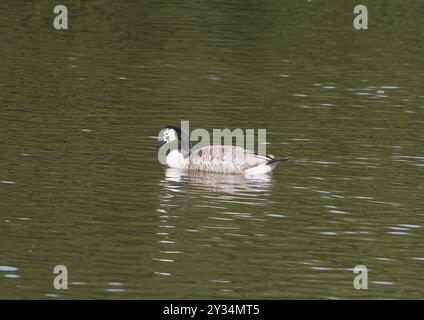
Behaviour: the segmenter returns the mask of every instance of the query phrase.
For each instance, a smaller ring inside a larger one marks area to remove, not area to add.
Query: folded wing
[[[189,167],[193,170],[210,172],[231,173],[241,173],[250,168],[265,164],[272,160],[273,156],[259,155],[253,152],[236,146],[221,146],[213,145],[203,147],[192,152],[190,156],[190,162]]]

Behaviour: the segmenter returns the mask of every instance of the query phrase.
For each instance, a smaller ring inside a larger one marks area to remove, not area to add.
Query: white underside
[[[184,159],[182,155],[179,151],[175,150],[173,150],[167,155],[166,160],[166,162],[169,167],[179,169],[186,169],[188,166],[188,159]]]
[[[273,168],[269,165],[264,164],[262,165],[261,165],[245,170],[245,174],[248,175],[257,175],[267,173],[271,171],[272,169]]]

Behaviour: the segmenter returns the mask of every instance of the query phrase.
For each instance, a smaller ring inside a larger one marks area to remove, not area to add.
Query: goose
[[[177,169],[192,170],[200,172],[238,174],[254,175],[267,173],[274,169],[280,162],[290,160],[292,157],[275,157],[272,155],[261,155],[237,146],[231,146],[211,145],[202,147],[193,151],[190,143],[185,147],[183,143],[179,143],[180,147],[171,151],[166,157],[166,163],[168,167]],[[181,142],[182,138],[189,142],[189,137],[188,133],[176,125],[169,125],[163,129],[158,137],[158,144],[154,147],[159,148],[164,145],[176,141]]]

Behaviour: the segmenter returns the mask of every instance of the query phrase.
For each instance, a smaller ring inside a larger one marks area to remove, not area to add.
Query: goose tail
[[[292,157],[290,156],[286,157],[275,157],[271,159],[271,160],[266,163],[266,165],[275,164],[282,161],[287,161],[292,160]]]

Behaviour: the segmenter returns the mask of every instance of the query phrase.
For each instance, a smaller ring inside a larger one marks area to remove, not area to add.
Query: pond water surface
[[[46,1],[6,2],[0,3],[0,204],[0,299],[40,299],[83,298],[87,299],[254,298],[267,299],[422,298],[424,290],[424,180],[424,33],[422,1],[374,1],[369,4],[369,30],[357,31],[352,26],[354,1],[199,1],[184,3],[177,1],[73,1],[69,6],[69,29],[57,31],[52,27],[54,2]],[[195,174],[167,169],[158,162],[154,138],[162,127],[189,119],[191,128],[267,129],[267,152],[281,156],[293,155],[293,161],[282,163],[268,176],[256,178]],[[62,264],[68,268],[69,290],[55,290],[53,267]],[[355,290],[353,267],[364,264],[368,269],[368,290]]]

